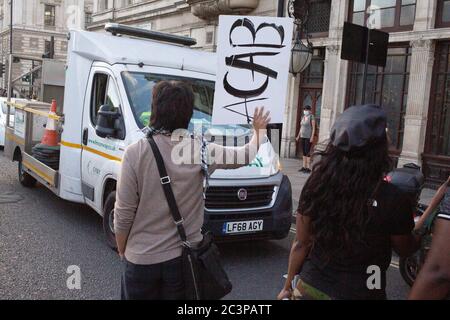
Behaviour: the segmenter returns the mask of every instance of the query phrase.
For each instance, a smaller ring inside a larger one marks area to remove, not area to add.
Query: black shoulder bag
[[[186,299],[191,300],[216,300],[222,298],[232,291],[232,285],[220,262],[219,250],[213,242],[211,233],[206,233],[200,243],[194,246],[187,239],[186,233],[183,224],[184,221],[180,214],[171,185],[171,181],[166,169],[161,153],[152,136],[148,136],[148,140],[153,151],[158,168],[161,183],[173,218],[183,245],[183,251],[182,256],[185,285]]]

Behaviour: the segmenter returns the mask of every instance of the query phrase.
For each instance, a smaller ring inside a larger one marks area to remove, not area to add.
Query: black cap
[[[333,145],[339,149],[346,152],[353,151],[380,141],[386,138],[386,131],[387,119],[386,112],[379,106],[371,104],[358,106],[353,106],[347,109],[337,118],[333,127],[332,128],[330,138]]]

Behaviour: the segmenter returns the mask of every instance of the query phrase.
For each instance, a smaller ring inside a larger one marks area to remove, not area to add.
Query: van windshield
[[[152,101],[152,92],[153,88],[159,81],[168,80],[186,81],[191,84],[195,96],[194,111],[189,127],[191,132],[201,126],[202,134],[209,130],[214,134],[213,132],[223,132],[229,129],[247,129],[247,126],[212,126],[211,121],[213,105],[215,82],[209,81],[199,79],[159,74],[136,72],[122,72],[122,76],[125,87],[131,108],[139,128],[143,128],[149,124],[150,117],[151,113],[150,108]]]

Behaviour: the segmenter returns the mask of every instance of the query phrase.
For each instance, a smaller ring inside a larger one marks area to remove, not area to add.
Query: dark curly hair
[[[314,165],[313,170],[301,193],[298,213],[310,217],[313,246],[319,246],[322,252],[326,255],[325,260],[330,260],[344,250],[351,250],[354,244],[361,243],[369,220],[369,213],[367,209],[367,204],[384,174],[388,172],[391,166],[391,160],[388,154],[388,141],[385,139],[379,142],[352,152],[344,152],[329,143],[325,151],[318,152],[314,155],[320,157],[319,161]]]
[[[156,129],[164,129],[172,132],[178,129],[187,129],[193,114],[194,102],[194,96],[192,88],[188,83],[177,81],[160,81],[155,86],[153,90],[152,105],[151,109],[152,113],[150,119],[150,125]]]

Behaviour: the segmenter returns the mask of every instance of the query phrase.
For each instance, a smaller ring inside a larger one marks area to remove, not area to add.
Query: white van
[[[6,121],[7,107],[7,103],[6,105],[7,98],[1,97],[0,98],[0,147],[4,147],[5,143],[5,135]],[[11,114],[13,115],[14,114],[14,110],[11,110]]]
[[[31,128],[36,121],[28,119],[42,114],[42,105],[32,104],[15,104],[16,114],[25,114],[25,127],[19,130],[24,136],[17,136],[17,128],[7,127],[7,142],[4,152],[19,163],[19,178],[24,185],[32,186],[37,180],[64,199],[89,205],[103,217],[105,233],[109,244],[114,247],[113,216],[116,184],[123,154],[127,146],[145,136],[144,131],[148,122],[152,88],[159,81],[165,79],[188,80],[192,85],[196,99],[192,124],[200,122],[209,123],[211,119],[214,91],[216,60],[215,54],[157,41],[81,31],[70,31],[68,58],[64,92],[64,106],[59,106],[60,116],[55,117],[61,124],[60,161],[58,170],[51,169],[31,156],[31,147],[39,142],[39,135],[30,133],[41,128]],[[292,219],[291,187],[288,178],[280,172],[278,156],[268,142],[261,148],[256,161],[250,166],[234,170],[219,170],[211,177],[206,196],[205,227],[213,232],[216,237],[222,239],[262,238],[277,239],[287,237]],[[98,111],[103,104],[113,108],[111,114],[111,130],[109,134],[96,130]],[[155,33],[141,29],[112,25],[113,34],[119,34],[122,29],[131,34],[136,30],[136,36],[155,38]],[[211,139],[226,135],[226,127],[213,127],[206,131]],[[156,39],[183,42],[184,37],[168,36],[166,40],[162,34],[156,32]],[[259,227],[249,232],[242,227],[252,222]]]
[[[4,147],[5,143],[6,126],[7,110],[7,98],[5,97],[0,97],[0,147]],[[10,107],[10,120],[12,124],[14,121],[14,115],[15,111],[14,107]],[[25,102],[28,100],[22,99],[11,98],[11,102],[14,103]]]

